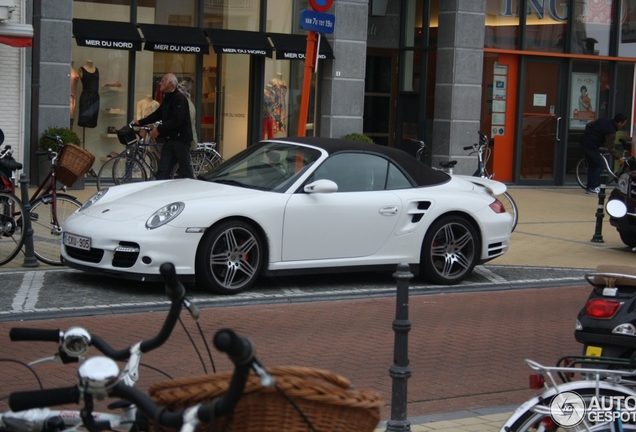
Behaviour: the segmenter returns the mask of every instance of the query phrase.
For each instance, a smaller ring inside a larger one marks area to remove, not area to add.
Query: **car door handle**
[[[388,206],[381,208],[379,211],[380,214],[385,215],[392,216],[398,214],[399,209],[398,208],[397,206]]]

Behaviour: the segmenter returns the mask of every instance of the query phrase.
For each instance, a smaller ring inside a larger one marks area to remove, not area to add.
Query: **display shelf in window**
[[[105,133],[100,135],[102,136],[100,137],[105,138],[117,138],[117,134],[113,134]]]
[[[125,92],[125,88],[120,86],[119,87],[113,86],[102,86],[101,89],[101,93],[118,93]]]

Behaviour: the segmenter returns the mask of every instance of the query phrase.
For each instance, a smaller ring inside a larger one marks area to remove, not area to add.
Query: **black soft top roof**
[[[429,166],[419,161],[414,157],[402,150],[375,144],[358,141],[333,138],[311,137],[293,137],[289,138],[274,138],[267,141],[278,141],[311,145],[317,147],[322,148],[330,154],[334,154],[340,152],[356,152],[373,153],[381,155],[394,162],[397,166],[401,168],[406,175],[410,177],[417,186],[428,186],[441,184],[450,180],[450,176],[442,171],[433,169]]]

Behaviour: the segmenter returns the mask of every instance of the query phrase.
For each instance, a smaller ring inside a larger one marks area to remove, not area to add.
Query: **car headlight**
[[[152,214],[146,222],[146,228],[150,229],[154,229],[166,224],[174,219],[182,212],[186,205],[182,202],[176,202],[167,205],[161,208]]]
[[[617,188],[621,193],[626,194],[628,193],[628,187],[630,182],[630,178],[631,178],[629,173],[625,173],[619,177],[617,184]]]
[[[80,212],[85,210],[101,199],[108,191],[110,189],[106,188],[101,190],[96,193],[91,197],[81,206],[79,210]]]

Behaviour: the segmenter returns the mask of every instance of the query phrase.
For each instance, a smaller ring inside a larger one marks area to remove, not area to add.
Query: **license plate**
[[[75,235],[64,231],[63,236],[63,245],[89,251],[91,248],[91,239],[86,237]]]
[[[600,357],[602,353],[602,347],[588,346],[586,348],[586,356]]]

